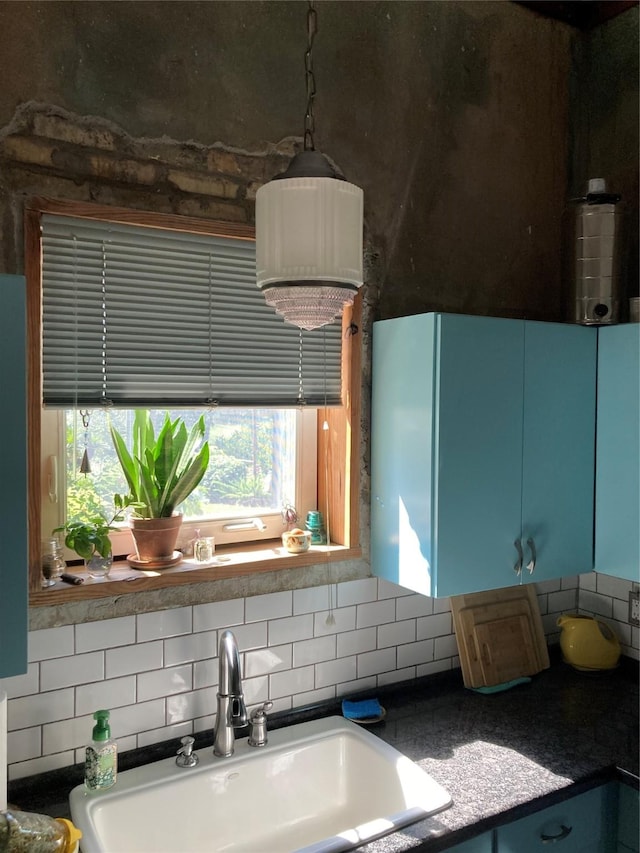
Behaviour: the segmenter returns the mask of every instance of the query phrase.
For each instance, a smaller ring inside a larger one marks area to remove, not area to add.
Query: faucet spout
[[[222,632],[219,643],[218,655],[219,659],[219,683],[217,697],[217,714],[214,747],[214,755],[224,757],[232,755],[234,751],[235,735],[235,728],[241,728],[247,724],[247,713],[243,694],[240,662],[236,638],[230,630]]]

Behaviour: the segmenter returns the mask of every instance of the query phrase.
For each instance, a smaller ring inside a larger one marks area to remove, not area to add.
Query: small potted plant
[[[110,533],[115,530],[114,523],[121,518],[124,510],[129,505],[127,500],[116,495],[115,503],[116,511],[111,520],[107,521],[103,515],[97,515],[85,521],[74,520],[54,529],[53,534],[64,531],[66,547],[74,551],[84,560],[87,571],[90,576],[96,578],[103,578],[108,576],[113,562],[112,545],[110,538]]]
[[[197,488],[209,465],[209,445],[204,439],[205,430],[204,417],[199,418],[189,432],[180,417],[172,421],[167,413],[161,429],[156,438],[149,410],[136,410],[134,418],[131,453],[116,427],[110,426],[112,440],[129,489],[129,496],[115,496],[116,505],[127,505],[133,507],[130,523],[139,561],[163,565],[174,561],[176,543],[183,517],[176,509]]]

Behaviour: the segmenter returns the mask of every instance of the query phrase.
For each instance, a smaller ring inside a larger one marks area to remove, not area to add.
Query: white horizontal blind
[[[255,241],[45,214],[42,218],[43,278],[43,401],[48,407],[97,407],[101,405],[160,407],[220,405],[224,406],[281,407],[299,405],[302,399],[307,405],[339,405],[341,385],[341,322],[310,332],[286,324],[266,303],[255,283]]]

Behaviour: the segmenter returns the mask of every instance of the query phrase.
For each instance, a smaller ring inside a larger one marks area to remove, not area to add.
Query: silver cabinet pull
[[[514,545],[517,550],[518,554],[518,559],[514,567],[514,572],[519,576],[521,575],[523,564],[523,551],[520,538],[515,540]]]
[[[531,560],[527,563],[526,568],[532,575],[536,566],[537,556],[535,544],[533,538],[528,538],[527,543],[531,553]]]
[[[540,838],[543,844],[555,843],[564,839],[571,833],[573,827],[568,827],[562,824],[560,828],[561,830],[559,834],[553,835],[547,835],[543,833],[540,834]]]

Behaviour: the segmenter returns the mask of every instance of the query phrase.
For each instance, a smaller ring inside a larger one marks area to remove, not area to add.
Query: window
[[[220,543],[278,537],[282,531],[281,506],[292,501],[301,512],[317,506],[331,515],[332,540],[347,547],[356,543],[357,495],[351,489],[355,443],[349,420],[357,413],[359,375],[352,372],[359,351],[350,334],[351,311],[330,335],[321,334],[308,341],[264,306],[249,265],[247,296],[258,296],[251,310],[232,299],[218,328],[212,321],[211,283],[219,274],[208,259],[201,265],[206,283],[198,302],[192,296],[190,269],[189,305],[182,298],[168,315],[193,330],[201,350],[184,354],[184,333],[158,339],[153,330],[142,345],[142,361],[116,339],[116,359],[111,348],[105,357],[104,315],[117,316],[120,327],[131,324],[146,336],[130,306],[144,277],[152,281],[157,304],[164,300],[157,287],[172,258],[161,259],[161,277],[146,257],[138,264],[133,287],[124,248],[115,260],[101,244],[97,251],[79,246],[79,238],[96,241],[95,223],[121,236],[130,230],[121,224],[134,222],[134,231],[157,238],[160,228],[179,232],[168,239],[169,248],[185,243],[197,252],[205,239],[252,247],[252,228],[71,203],[36,200],[27,211],[26,225],[30,331],[30,552],[32,600],[38,601],[40,530],[46,535],[59,520],[61,511],[79,501],[111,499],[115,486],[105,438],[107,416],[117,420],[124,434],[133,406],[180,412],[194,418],[202,411],[218,458],[211,463],[208,489],[193,497],[199,506],[183,506],[186,515]],[[57,276],[72,282],[58,306],[42,298],[41,288]],[[87,274],[91,252],[107,263],[92,264],[102,278],[97,288],[98,302],[89,305]],[[90,458],[101,478],[77,476],[78,451],[88,440]],[[265,336],[272,351],[256,354],[255,346],[263,345],[263,310],[277,322],[277,334]],[[164,372],[144,359],[154,347],[162,347],[168,369]],[[143,371],[152,371],[154,382],[131,382],[131,369],[142,363]],[[72,217],[74,238],[65,248],[60,233],[67,230]],[[90,411],[88,431],[77,421],[80,407]],[[44,222],[45,239],[53,240],[41,261],[41,228]],[[215,365],[226,361],[234,366],[230,372],[212,370],[211,354]],[[45,363],[53,351],[61,368],[50,370]],[[174,362],[190,357],[192,367],[174,369]],[[131,553],[126,541],[114,547],[115,553]],[[266,524],[264,531],[250,522],[257,516]],[[38,318],[42,316],[45,340],[42,346]],[[177,262],[178,277],[184,276],[185,265]],[[41,386],[48,404],[42,408]],[[146,397],[139,389],[154,388]],[[77,346],[82,336],[90,345]],[[230,348],[236,335],[235,355]],[[330,429],[318,431],[319,422]]]

